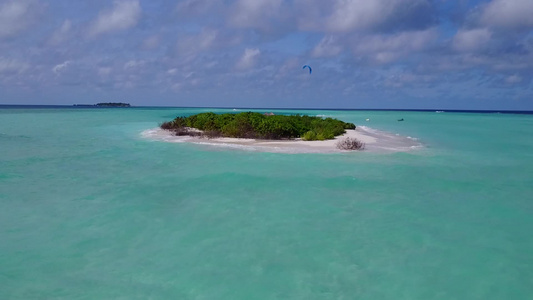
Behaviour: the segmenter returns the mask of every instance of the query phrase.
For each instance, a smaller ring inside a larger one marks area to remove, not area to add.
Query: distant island
[[[132,106],[128,103],[119,103],[110,102],[106,103],[97,103],[96,106],[101,107],[130,107]]]
[[[287,140],[299,138],[306,141],[325,140],[333,139],[337,136],[344,134],[346,129],[354,129],[357,127],[352,123],[348,123],[335,119],[304,115],[276,115],[269,113],[246,112],[235,114],[230,113],[220,114],[216,114],[212,112],[208,112],[184,117],[178,117],[171,121],[163,123],[159,126],[163,129],[171,131],[176,135],[180,136],[184,135],[211,138],[227,137],[234,138],[262,139],[273,140]]]
[[[130,107],[132,106],[128,103],[124,103],[116,102],[118,103],[112,102],[109,102],[105,103],[98,103],[93,105],[89,104],[74,104],[74,106],[83,107]]]

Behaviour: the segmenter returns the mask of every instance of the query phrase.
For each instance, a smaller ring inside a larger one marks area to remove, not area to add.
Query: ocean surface
[[[408,151],[335,153],[273,153],[249,149],[166,142],[142,134],[175,117],[212,110],[208,109],[162,108],[136,108],[0,107],[0,299],[391,299],[533,299],[533,114],[384,111],[281,110],[274,113],[298,113],[332,117],[393,135],[412,138],[423,146]],[[232,112],[230,108],[213,110],[217,112]]]

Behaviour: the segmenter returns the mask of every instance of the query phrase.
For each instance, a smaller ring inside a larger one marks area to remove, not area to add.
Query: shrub
[[[215,127],[219,130],[220,130],[227,124],[234,120],[234,119],[236,115],[234,114],[222,114],[218,115],[215,116],[217,116],[215,120]]]
[[[186,118],[182,117],[178,117],[172,121],[172,126],[173,128],[177,128],[186,127]]]
[[[189,127],[193,127],[196,128],[200,130],[209,130],[216,129],[215,126],[215,120],[217,117],[217,115],[211,112],[207,112],[209,113],[202,113],[195,115],[194,122],[193,121]]]
[[[190,116],[186,118],[185,119],[185,124],[187,127],[191,127],[191,128],[195,126],[196,121],[197,117],[197,115],[194,115]]]
[[[202,134],[201,132],[193,130],[191,130],[185,127],[180,127],[182,128],[178,128],[174,129],[174,132],[176,136],[201,136]]]
[[[222,127],[222,132],[225,136],[234,137],[238,137],[240,134],[238,126],[236,122],[232,121],[231,122],[227,124]]]
[[[168,130],[173,129],[172,124],[172,122],[163,122],[160,126],[160,128]]]
[[[217,130],[210,130],[203,132],[203,133],[201,137],[204,138],[210,139],[215,138],[221,137],[222,136],[222,132]]]
[[[337,142],[337,148],[343,150],[363,150],[365,146],[366,145],[362,142],[354,138],[347,137],[343,139],[342,139]]]
[[[303,134],[302,139],[307,141],[311,141],[316,140],[316,133],[313,131],[307,131],[307,132]]]
[[[300,136],[298,131],[294,123],[290,119],[285,116],[268,116],[262,120],[260,124],[255,128],[260,138],[270,139],[293,138]]]
[[[344,123],[344,129],[356,129],[356,125],[352,123]]]
[[[322,133],[322,137],[323,135],[324,139],[335,139],[333,138],[337,135],[340,135],[345,133],[344,130],[335,132],[329,131],[323,131]]]

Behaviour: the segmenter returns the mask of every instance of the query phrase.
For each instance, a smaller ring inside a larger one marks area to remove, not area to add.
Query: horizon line
[[[124,109],[131,108],[179,108],[202,109],[244,109],[267,110],[308,110],[351,111],[432,111],[455,112],[490,112],[513,113],[533,113],[533,110],[500,109],[456,109],[434,108],[305,108],[301,107],[297,108],[293,107],[289,107],[285,108],[281,107],[237,107],[239,106],[231,107],[209,106],[178,106],[146,105],[131,105],[130,107],[115,107],[118,108]],[[99,109],[112,108],[116,108],[114,107],[99,107],[94,104],[74,104],[70,105],[66,104],[0,104],[0,107],[4,106],[21,107],[32,107],[30,106],[47,107],[84,108],[95,108]]]

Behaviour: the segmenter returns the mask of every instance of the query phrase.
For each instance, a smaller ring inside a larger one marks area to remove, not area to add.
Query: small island
[[[331,140],[338,136],[345,134],[347,130],[353,130],[357,127],[352,123],[345,122],[335,119],[304,115],[275,115],[271,113],[262,114],[257,112],[252,112],[216,114],[212,112],[208,112],[184,117],[177,117],[171,121],[162,123],[160,127],[178,136],[188,136],[211,139],[222,138],[256,139],[263,140],[289,140],[318,141]],[[344,150],[359,150],[364,148],[364,143],[352,138],[346,138],[337,143],[337,148]]]
[[[128,103],[112,102],[108,102],[106,103],[88,104],[75,104],[72,106],[79,107],[119,107],[121,108],[126,107],[130,107],[132,106]]]
[[[123,103],[117,102],[119,103],[112,102],[108,102],[106,103],[98,103],[94,106],[101,107],[130,107],[132,106],[128,103]]]

